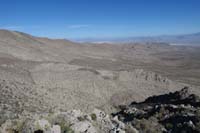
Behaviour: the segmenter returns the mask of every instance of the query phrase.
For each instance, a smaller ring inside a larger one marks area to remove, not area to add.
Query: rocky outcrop
[[[15,119],[10,119],[6,120],[6,122],[1,125],[0,129],[0,133],[53,133],[97,133],[101,132],[110,133],[124,133],[124,123],[120,121],[116,118],[112,118],[104,112],[98,109],[94,109],[94,111],[88,114],[84,113],[79,110],[74,110],[66,112],[61,112],[42,114],[35,114],[35,115],[28,113],[27,114]]]
[[[149,132],[168,132],[172,133],[181,132],[190,132],[188,133],[200,132],[200,98],[194,94],[190,94],[189,90],[190,89],[186,87],[181,90],[182,91],[177,91],[173,93],[166,94],[157,96],[153,96],[148,98],[143,102],[138,103],[133,101],[130,105],[126,106],[120,106],[120,111],[116,113],[113,114],[114,117],[118,117],[121,122],[125,123],[127,132],[132,128],[136,129],[140,132],[146,133]]]
[[[0,133],[8,133],[12,132],[17,133],[78,133],[99,133],[103,132],[108,133],[149,133],[174,133],[179,132],[196,133],[200,133],[200,98],[196,95],[190,93],[189,88],[185,87],[182,90],[172,93],[149,97],[145,101],[141,102],[133,102],[129,105],[118,106],[119,111],[110,115],[107,114],[101,110],[95,109],[89,113],[85,113],[79,110],[74,110],[65,112],[61,112],[58,110],[53,111],[44,113],[40,112],[29,112],[24,110],[20,115],[20,113],[13,117],[8,117],[1,125],[0,129]]]

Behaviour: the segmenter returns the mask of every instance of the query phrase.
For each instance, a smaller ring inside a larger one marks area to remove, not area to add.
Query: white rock
[[[115,123],[113,124],[117,124],[115,125],[119,127],[117,128],[124,129],[125,129],[125,124],[122,122],[118,120],[118,116],[116,116],[111,120]]]
[[[74,123],[71,127],[74,131],[76,133],[84,133],[82,132],[87,133],[97,133],[96,129],[95,129],[91,123],[87,121],[82,121],[80,122]]]
[[[54,125],[50,128],[50,131],[45,132],[47,133],[61,133],[61,127],[58,125]]]
[[[106,117],[110,117],[109,116],[105,114],[106,113],[102,111],[97,109],[94,109],[93,113],[96,114],[97,118],[97,120],[101,121],[102,120],[106,118]]]
[[[12,122],[9,120],[8,120],[3,124],[1,125],[0,129],[0,133],[9,133],[10,132],[9,129],[11,129],[12,125]]]
[[[51,127],[50,123],[46,120],[44,119],[42,119],[35,122],[36,127],[37,126],[39,126],[40,129],[46,130],[46,129]]]
[[[139,133],[139,132],[136,128],[132,128],[133,133]]]

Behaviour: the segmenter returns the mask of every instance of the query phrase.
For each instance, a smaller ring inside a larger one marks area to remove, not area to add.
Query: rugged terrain
[[[110,113],[116,111],[119,105],[128,105],[133,101],[140,102],[153,95],[160,95],[165,93],[177,91],[186,86],[190,87],[190,91],[198,96],[200,95],[200,47],[184,46],[174,46],[164,43],[130,44],[123,44],[119,45],[115,44],[81,44],[62,39],[53,39],[36,37],[23,33],[14,31],[0,30],[0,110],[1,114],[0,119],[0,123],[3,127],[7,122],[21,118],[27,117],[31,118],[35,117],[37,123],[41,114],[42,118],[47,114],[51,113],[61,115],[64,111],[67,118],[71,115],[71,110],[80,110],[79,115],[83,112],[83,114],[90,116],[92,111],[97,110],[101,110],[109,114]],[[107,130],[101,132],[107,132],[108,128],[101,128],[96,131],[99,132],[104,129]],[[102,127],[98,123],[98,127]],[[52,118],[50,120],[56,120]]]
[[[121,121],[126,124],[126,131],[129,132],[133,132],[137,130],[140,132],[148,133],[149,132],[155,133],[170,132],[175,133],[179,132],[194,133],[199,133],[200,131],[200,118],[199,114],[200,101],[199,97],[197,95],[189,93],[189,88],[185,87],[181,91],[177,91],[173,93],[166,94],[157,96],[153,96],[148,98],[144,101],[139,103],[133,101],[130,105],[126,106],[120,106],[121,110],[113,115],[113,116],[118,118]]]

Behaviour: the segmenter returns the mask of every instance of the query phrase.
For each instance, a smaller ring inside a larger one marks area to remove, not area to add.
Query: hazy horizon
[[[169,35],[186,34],[195,33],[200,31],[200,18],[199,14],[200,10],[199,8],[200,2],[195,0],[173,0],[163,1],[155,0],[151,1],[143,0],[139,1],[139,0],[116,1],[112,0],[108,1],[104,0],[100,1],[94,0],[80,1],[82,0],[71,1],[73,0],[66,1],[62,0],[58,1],[41,1],[37,0],[33,1],[27,1],[23,0],[19,1],[12,1],[12,2],[3,0],[0,6],[0,14],[1,18],[0,27],[2,29],[15,30],[31,34],[35,36],[39,36],[53,38],[65,38],[69,39],[92,38],[110,38],[133,37],[148,36]]]

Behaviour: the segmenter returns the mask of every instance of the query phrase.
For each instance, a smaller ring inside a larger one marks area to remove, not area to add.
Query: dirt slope
[[[0,70],[2,85],[5,81],[7,86],[1,85],[1,91],[5,91],[0,98],[9,99],[1,103],[1,107],[5,105],[8,106],[13,106],[13,101],[19,102],[20,106],[16,106],[16,110],[25,109],[27,105],[31,109],[37,106],[39,110],[44,107],[47,111],[53,109],[67,110],[70,109],[81,109],[87,111],[96,107],[109,111],[113,109],[113,105],[126,104],[134,100],[139,101],[143,100],[149,96],[161,94],[177,90],[186,86],[194,86],[192,91],[199,94],[200,65],[199,58],[199,48],[195,47],[189,47],[165,45],[153,44],[126,44],[122,45],[108,44],[79,44],[67,40],[42,38],[32,36],[24,33],[4,30],[0,30]],[[6,91],[6,87],[11,89]]]

